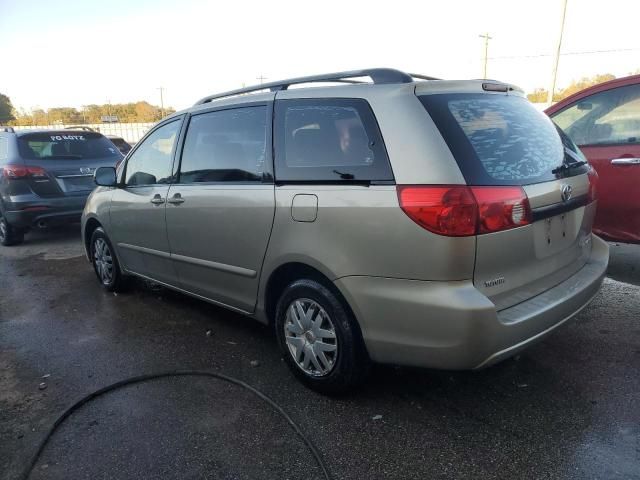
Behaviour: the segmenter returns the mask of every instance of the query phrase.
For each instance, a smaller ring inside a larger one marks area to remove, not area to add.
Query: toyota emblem
[[[567,184],[563,184],[561,188],[561,198],[563,202],[565,202],[569,201],[572,195],[572,189],[571,185]]]

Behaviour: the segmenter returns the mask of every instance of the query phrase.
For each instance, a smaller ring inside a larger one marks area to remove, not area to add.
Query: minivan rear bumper
[[[402,365],[456,370],[481,368],[491,365],[511,356],[542,338],[571,318],[586,306],[599,290],[607,269],[609,250],[608,245],[597,236],[592,235],[592,253],[586,264],[571,277],[552,288],[530,299],[498,312],[494,304],[474,287],[472,281],[433,282],[361,276],[351,276],[338,279],[335,283],[350,304],[359,322],[370,357],[376,362]]]

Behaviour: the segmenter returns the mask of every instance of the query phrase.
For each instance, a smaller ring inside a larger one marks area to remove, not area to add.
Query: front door
[[[110,234],[125,270],[139,274],[164,283],[177,284],[177,277],[171,261],[166,229],[165,212],[167,196],[171,179],[172,165],[176,142],[180,129],[181,119],[177,119],[158,127],[146,137],[128,158],[123,173],[121,187],[115,190],[112,198],[110,212],[111,225]]]
[[[255,307],[259,278],[272,227],[275,207],[273,177],[271,173],[270,140],[271,136],[270,107],[265,104],[210,111],[191,116],[184,141],[178,181],[169,188],[166,210],[167,229],[172,259],[183,289],[219,303],[247,312],[252,312]]]
[[[626,145],[586,146],[580,148],[599,174],[598,189],[598,203],[594,228],[595,232],[610,240],[628,243],[640,243],[640,143]],[[640,128],[638,133],[640,137]]]
[[[583,98],[551,117],[578,145],[598,174],[598,205],[594,227],[594,231],[609,240],[640,244],[640,85],[636,84],[611,89]]]

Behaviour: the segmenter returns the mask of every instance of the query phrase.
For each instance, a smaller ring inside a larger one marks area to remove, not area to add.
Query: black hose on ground
[[[189,376],[211,377],[237,385],[251,392],[267,403],[285,419],[308,448],[320,468],[325,479],[331,480],[330,473],[319,452],[312,442],[290,416],[272,399],[254,387],[238,379],[221,374],[205,371],[189,371],[174,371],[143,375],[125,379],[104,387],[85,396],[65,410],[56,420],[41,440],[35,453],[19,478],[23,480],[27,480],[49,440],[57,429],[71,414],[90,401],[104,394],[129,385],[133,384],[166,377]]]

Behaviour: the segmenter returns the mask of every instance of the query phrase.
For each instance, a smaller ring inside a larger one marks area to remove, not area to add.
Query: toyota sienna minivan
[[[575,145],[513,85],[487,80],[449,81],[387,69],[373,69],[286,80],[209,96],[161,121],[139,142],[118,169],[106,167],[95,171],[96,188],[89,198],[82,217],[82,232],[87,254],[102,285],[109,290],[119,290],[130,276],[141,277],[273,325],[284,357],[294,374],[309,386],[325,393],[342,392],[364,381],[370,362],[445,369],[479,369],[503,360],[544,337],[584,308],[599,290],[608,262],[608,245],[591,232],[596,205],[597,177]]]

